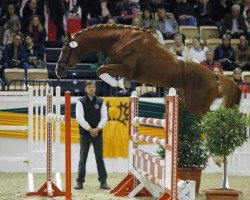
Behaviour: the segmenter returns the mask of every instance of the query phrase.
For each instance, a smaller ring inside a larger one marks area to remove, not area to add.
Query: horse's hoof
[[[131,84],[129,80],[125,79],[124,80],[124,86],[126,90],[131,88]]]

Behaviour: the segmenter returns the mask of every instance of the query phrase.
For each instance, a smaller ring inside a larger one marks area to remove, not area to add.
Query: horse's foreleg
[[[97,73],[98,77],[100,78],[107,83],[113,87],[119,87],[123,89],[127,89],[131,87],[130,83],[126,80],[123,78],[117,80],[113,77],[111,76],[127,77],[127,74],[124,68],[126,69],[127,68],[120,64],[108,64],[106,65],[102,65],[102,66],[98,68]]]

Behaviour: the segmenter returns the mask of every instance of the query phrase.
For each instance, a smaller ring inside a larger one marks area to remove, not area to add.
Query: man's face
[[[87,85],[85,88],[85,93],[86,91],[87,95],[92,96],[94,96],[96,91],[96,87],[95,84],[89,84],[91,85]]]
[[[159,10],[157,14],[158,14],[158,18],[163,19],[165,18],[166,12],[162,9],[160,10]]]
[[[32,38],[30,36],[26,36],[25,41],[26,44],[30,45],[32,42]]]
[[[14,46],[20,46],[22,42],[22,40],[21,36],[17,35],[13,38],[13,42]]]
[[[240,9],[236,8],[232,8],[232,15],[234,18],[238,17],[240,13]]]
[[[213,53],[211,52],[207,52],[206,55],[206,60],[208,61],[212,61],[213,59]]]
[[[223,45],[227,47],[230,43],[230,39],[225,38],[223,39],[222,40]]]

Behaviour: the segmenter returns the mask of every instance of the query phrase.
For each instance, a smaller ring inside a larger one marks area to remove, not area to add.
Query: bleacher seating
[[[164,44],[167,49],[171,49],[169,48],[172,47],[174,43],[174,40],[170,39],[166,40],[164,40]]]
[[[246,82],[250,83],[250,71],[243,71],[242,74],[242,78],[244,82]]]
[[[179,26],[179,30],[181,34],[184,34],[186,39],[194,39],[192,38],[198,37],[199,33],[198,27],[196,26]]]

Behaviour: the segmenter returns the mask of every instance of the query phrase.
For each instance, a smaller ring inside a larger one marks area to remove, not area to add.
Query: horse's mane
[[[90,26],[88,28],[84,29],[81,30],[73,34],[73,36],[76,36],[86,31],[93,30],[105,30],[122,29],[127,29],[136,30],[146,32],[152,34],[152,32],[148,29],[142,28],[135,26],[128,25],[116,24],[100,24],[96,25]]]

